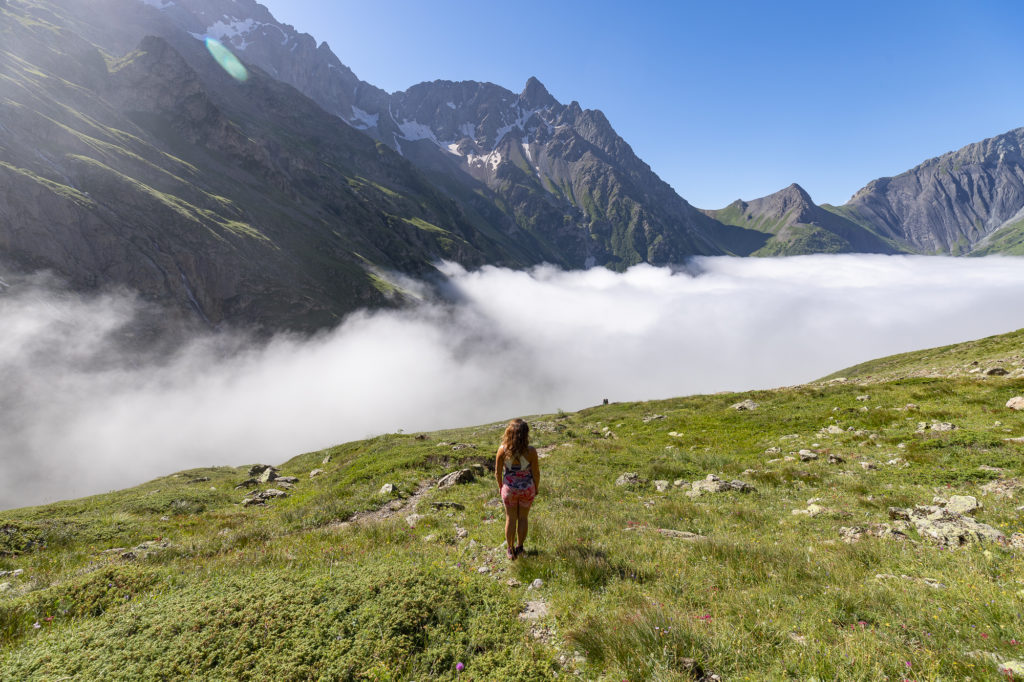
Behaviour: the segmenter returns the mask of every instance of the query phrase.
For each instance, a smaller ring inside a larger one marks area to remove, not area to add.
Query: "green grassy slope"
[[[502,514],[490,476],[444,490],[431,488],[394,513],[343,524],[339,521],[411,496],[424,480],[491,461],[503,424],[424,434],[391,434],[297,457],[281,465],[281,473],[300,479],[289,496],[257,509],[239,506],[246,469],[225,467],[182,472],[122,492],[0,513],[0,570],[24,569],[0,594],[0,666],[3,679],[194,677],[209,679],[542,679],[578,672],[585,680],[689,679],[710,671],[728,679],[1001,679],[995,662],[1024,657],[1020,554],[995,542],[945,550],[910,529],[904,542],[872,537],[846,544],[839,528],[888,522],[887,507],[931,503],[934,495],[974,494],[984,505],[975,518],[1009,534],[1024,530],[1015,499],[981,494],[987,481],[1024,475],[1021,445],[1003,439],[1024,435],[1024,414],[1003,407],[1009,397],[1024,394],[1024,378],[913,378],[863,385],[851,381],[767,391],[620,404],[531,418],[534,443],[542,449],[542,480],[524,558],[510,565],[502,548]],[[752,484],[757,491],[686,496],[681,488],[619,487],[614,480],[629,470],[648,480],[695,481],[711,474]],[[1020,333],[976,342],[969,354],[1021,355]],[[518,617],[529,601],[550,610],[536,621]],[[746,397],[760,404],[756,411],[738,412],[729,406]],[[814,497],[825,510],[814,517],[798,514]],[[657,528],[700,534],[691,541],[658,532]],[[952,432],[927,429],[934,421],[954,423]],[[800,461],[800,449],[819,455],[817,461]],[[149,549],[123,553],[147,541],[158,541]],[[380,495],[384,483],[393,483],[399,492]]]
[[[1019,220],[1005,225],[984,240],[970,255],[975,256],[983,256],[995,254],[1000,254],[1012,256],[1019,256],[1024,255],[1024,220]]]
[[[824,380],[842,378],[873,382],[916,377],[940,377],[961,378],[974,376],[985,378],[991,370],[1000,375],[1000,370],[1006,370],[1007,376],[1019,378],[1024,375],[1024,329],[1006,334],[991,336],[979,340],[885,357],[856,365],[829,375]]]

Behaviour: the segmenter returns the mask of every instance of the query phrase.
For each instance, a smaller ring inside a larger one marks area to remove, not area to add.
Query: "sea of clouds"
[[[801,383],[878,356],[961,341],[1024,327],[1024,258],[967,259],[858,255],[768,259],[700,258],[678,268],[638,266],[620,274],[601,269],[567,272],[545,266],[522,272],[489,267],[473,272],[445,264],[452,295],[405,309],[351,315],[339,328],[310,338],[284,335],[260,343],[231,332],[203,335],[162,354],[121,353],[118,337],[145,308],[128,293],[74,296],[38,278],[0,286],[0,509],[118,489],[185,468],[224,464],[279,463],[297,454],[379,433],[463,426],[614,401],[641,400],[727,390],[737,391]]]

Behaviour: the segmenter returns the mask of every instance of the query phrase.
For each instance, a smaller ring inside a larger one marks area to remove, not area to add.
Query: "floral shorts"
[[[531,483],[527,488],[513,488],[504,483],[501,488],[501,497],[505,508],[509,510],[519,508],[529,509],[536,495],[536,487]]]

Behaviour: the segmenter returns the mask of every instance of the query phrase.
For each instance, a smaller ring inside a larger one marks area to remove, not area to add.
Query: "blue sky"
[[[461,0],[261,0],[280,20],[329,43],[336,54],[362,79],[392,92],[426,80],[488,80],[518,92],[529,76],[537,76],[560,101],[603,110],[617,131],[655,171],[693,205],[717,209],[737,198],[754,199],[798,181],[817,202],[843,203],[872,178],[899,173],[930,157],[1024,125],[1024,4],[1018,0],[843,2],[624,2],[620,0],[488,2]]]

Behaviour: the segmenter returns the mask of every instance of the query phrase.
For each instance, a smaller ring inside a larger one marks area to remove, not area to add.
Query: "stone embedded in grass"
[[[846,433],[844,429],[837,425],[833,424],[828,426],[821,429],[819,433],[823,435],[838,435]]]
[[[314,478],[326,472],[322,469],[315,469],[310,472],[309,476],[310,478]]]
[[[657,492],[665,492],[669,489],[670,485],[669,481],[665,480],[655,480],[654,483]]]
[[[858,401],[866,401],[870,400],[870,395],[860,395],[856,397],[857,402]]]
[[[710,473],[705,479],[691,482],[691,490],[687,491],[686,495],[690,497],[698,497],[706,493],[718,493],[730,491],[736,491],[746,493],[752,492],[756,490],[753,486],[744,482],[737,480],[727,482]]]
[[[909,466],[909,464],[906,460],[901,457],[896,457],[887,461],[886,464],[889,466],[895,466],[905,468]]]
[[[258,486],[259,482],[254,478],[250,478],[235,486],[235,489],[250,488]]]
[[[431,502],[430,505],[435,509],[443,509],[464,510],[465,506],[459,503],[447,501],[441,501],[439,502]]]
[[[410,528],[415,528],[417,524],[423,517],[422,515],[416,513],[412,513],[405,517],[405,521]]]
[[[544,585],[544,581],[538,577],[528,586],[527,590],[534,590],[541,589]]]
[[[998,664],[998,670],[1000,675],[1004,676],[1008,679],[1024,678],[1024,661],[1011,660],[1009,661],[1005,661]]]
[[[253,491],[240,503],[244,506],[265,505],[267,501],[277,498],[287,497],[287,493],[278,489],[270,488],[263,491]]]
[[[523,620],[537,620],[546,617],[549,612],[549,607],[546,601],[540,600],[528,601],[524,608],[519,614],[519,618]]]
[[[912,508],[903,508],[889,507],[890,518],[909,521],[914,526],[921,537],[936,541],[940,546],[956,547],[978,542],[989,541],[1006,544],[1007,540],[1005,534],[989,525],[981,523],[950,508],[933,505],[918,505]],[[968,496],[954,496],[950,502],[957,497],[963,497],[967,499],[958,502],[958,508],[970,507],[970,501],[975,499]]]
[[[957,430],[959,427],[951,423],[934,420],[934,421],[929,424],[928,422],[918,422],[918,427],[916,433],[923,433],[928,430],[935,432],[947,432]]]
[[[652,414],[654,415],[645,416],[642,421],[646,424],[654,421],[663,420],[666,418],[664,415],[656,414]]]
[[[947,587],[937,580],[930,578],[917,578],[903,574],[899,576],[891,574],[876,574],[875,579],[880,581],[889,580],[901,580],[914,582],[936,589],[944,589]]]
[[[279,476],[274,479],[275,484],[280,483],[284,483],[295,484],[299,482],[299,478],[292,476]]]
[[[1024,397],[1018,396],[1013,398],[1009,399],[1004,407],[1015,410],[1024,410]]]
[[[877,464],[872,461],[861,461],[860,466],[865,470],[873,470],[877,469]]]
[[[381,488],[378,493],[378,495],[392,495],[395,491],[395,486],[391,483],[385,483]]]
[[[822,505],[815,503],[809,503],[806,509],[796,509],[792,510],[792,515],[806,515],[813,518],[829,510]]]
[[[326,465],[331,462],[331,455],[327,454],[322,460],[322,465]]]
[[[829,464],[840,464],[845,462],[844,458],[840,456],[832,454],[829,454],[827,460]]]
[[[729,406],[731,407],[729,408],[738,411],[752,411],[758,409],[759,405],[751,399],[746,399],[742,401]]]
[[[469,483],[475,480],[475,475],[472,469],[466,468],[448,474],[439,480],[437,486],[440,489],[445,489],[457,485]]]
[[[986,375],[991,376],[1005,376],[1010,373],[1004,368],[1000,367],[995,367],[986,371]]]
[[[806,449],[801,449],[798,454],[799,454],[800,461],[804,462],[813,461],[818,459],[818,454]]]
[[[860,540],[865,536],[900,541],[908,540],[905,531],[909,529],[909,524],[904,521],[897,521],[892,524],[884,523],[873,523],[866,526],[840,527],[839,531],[841,540],[847,543],[854,543]]]
[[[644,485],[647,481],[641,477],[635,472],[625,472],[618,477],[615,482],[615,486],[639,486]]]

